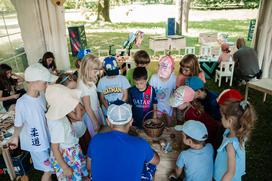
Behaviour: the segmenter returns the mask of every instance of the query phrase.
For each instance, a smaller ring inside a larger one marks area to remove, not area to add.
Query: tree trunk
[[[97,20],[95,21],[100,21],[111,22],[110,17],[109,11],[110,7],[110,0],[98,0],[98,7]]]
[[[188,30],[188,23],[189,13],[191,0],[183,0],[183,4],[182,19],[182,32],[186,32],[187,34]]]
[[[183,4],[183,0],[176,0],[176,6],[177,10],[176,19],[176,34],[178,35],[182,35],[182,20]]]

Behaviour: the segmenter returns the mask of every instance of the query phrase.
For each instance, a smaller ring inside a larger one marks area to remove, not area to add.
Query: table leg
[[[13,166],[12,160],[10,155],[9,150],[8,148],[3,148],[2,146],[1,150],[2,148],[2,153],[4,160],[5,163],[7,168],[8,172],[9,175],[11,180],[14,180],[16,178],[16,174]]]
[[[248,96],[248,85],[246,85],[245,95],[245,99],[247,102]]]
[[[263,102],[267,101],[266,100],[266,98],[267,94],[265,93],[264,92]]]

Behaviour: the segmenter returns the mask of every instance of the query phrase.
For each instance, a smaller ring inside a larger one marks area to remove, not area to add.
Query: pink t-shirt
[[[181,86],[185,84],[185,80],[190,76],[186,76],[182,74],[180,74],[177,76],[176,83],[176,88],[179,88],[177,87]],[[205,75],[203,71],[201,71],[198,75],[199,78],[205,83],[206,83]]]

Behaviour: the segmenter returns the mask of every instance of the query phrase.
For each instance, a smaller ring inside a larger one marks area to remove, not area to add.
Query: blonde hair
[[[182,67],[186,67],[189,68],[192,74],[191,76],[198,76],[198,75],[200,72],[200,68],[197,57],[193,54],[189,54],[185,55],[181,60],[180,63],[180,68],[179,73],[183,74],[182,73]]]
[[[250,135],[253,128],[254,124],[257,119],[257,118],[254,107],[249,103],[245,101],[234,101],[236,102],[230,101],[226,101],[222,107],[221,105],[222,116],[225,116],[226,119],[233,117],[235,118],[233,122],[233,127],[240,144],[241,147],[243,147],[246,140]]]
[[[92,83],[96,83],[97,81],[97,77],[91,77],[90,72],[91,71],[95,70],[99,70],[102,69],[102,64],[98,58],[98,57],[95,56],[91,54],[87,54],[89,55],[84,56],[84,58],[82,59],[79,71],[79,77],[85,84],[90,85]]]

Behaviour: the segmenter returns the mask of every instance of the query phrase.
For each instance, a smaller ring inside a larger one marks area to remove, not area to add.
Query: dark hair
[[[11,80],[13,79],[8,78],[6,74],[7,71],[12,71],[12,69],[9,65],[5,64],[0,64],[0,85],[2,86],[9,91],[11,91],[11,85],[12,85],[16,84]]]
[[[142,80],[142,79],[146,80],[148,79],[148,75],[147,71],[145,67],[137,67],[134,69],[133,76],[133,80]]]
[[[51,52],[48,52],[44,53],[44,54],[42,58],[42,62],[41,60],[42,65],[48,69],[50,69],[54,70],[58,67],[56,67],[54,54]],[[47,65],[47,61],[45,61],[49,58],[53,58],[52,64],[51,65]]]
[[[149,64],[150,62],[150,57],[148,53],[144,50],[141,50],[137,51],[134,55],[134,57],[133,57],[136,64],[136,65],[143,64]]]
[[[68,82],[71,81],[77,81],[76,77],[72,74],[70,73],[64,73],[60,75],[56,82],[57,84],[61,84],[65,86],[67,86]]]
[[[180,63],[180,69],[179,71],[182,75],[182,67],[186,67],[189,68],[192,73],[192,76],[198,76],[199,72],[200,74],[200,69],[197,57],[193,54],[189,54],[185,55],[181,60]]]
[[[189,136],[184,133],[185,138],[187,139],[191,139],[194,144],[205,144],[205,141],[199,141]],[[207,137],[208,139],[208,134]]]

